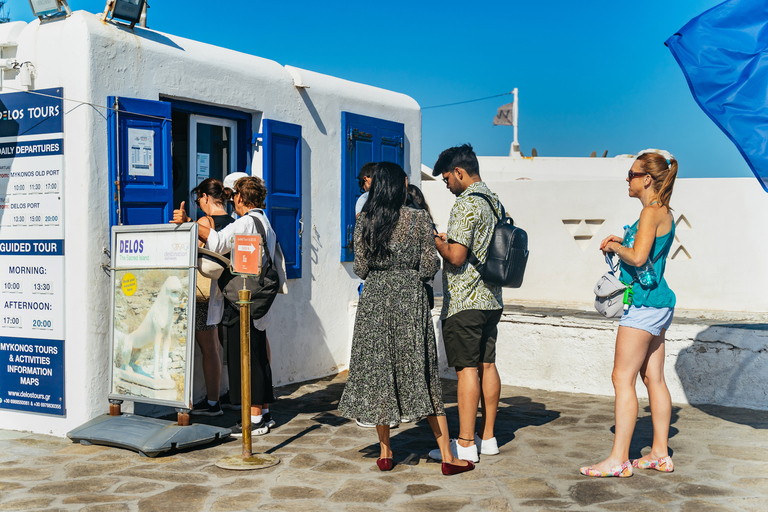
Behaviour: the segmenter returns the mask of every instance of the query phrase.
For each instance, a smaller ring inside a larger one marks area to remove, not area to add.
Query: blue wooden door
[[[301,259],[302,253],[301,241],[302,235],[301,152],[302,139],[301,134],[301,126],[267,119],[263,122],[264,176],[268,192],[266,202],[266,213],[272,225],[285,256],[286,272],[288,278],[300,278],[302,271]]]
[[[365,163],[387,161],[396,163],[404,168],[404,124],[342,111],[342,121],[345,137],[342,155],[341,261],[354,261],[353,239],[356,220],[355,205],[361,194],[357,178],[360,169]]]
[[[118,97],[108,97],[108,145],[110,181],[110,226],[122,225],[163,224],[170,220],[173,209],[173,185],[171,151],[171,105],[167,102]]]

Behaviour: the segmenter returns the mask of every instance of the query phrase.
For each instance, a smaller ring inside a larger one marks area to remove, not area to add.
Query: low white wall
[[[768,310],[768,296],[765,292],[768,276],[768,238],[765,234],[768,223],[768,196],[752,178],[717,179],[677,179],[671,202],[677,231],[667,264],[665,277],[677,297],[678,307],[688,309],[759,312]],[[573,303],[587,306],[594,301],[593,289],[595,282],[608,268],[599,249],[600,241],[610,234],[623,235],[623,226],[634,222],[640,216],[640,201],[627,197],[627,183],[619,179],[592,181],[585,180],[561,181],[535,180],[486,181],[490,188],[498,194],[507,211],[528,234],[530,255],[523,285],[518,289],[504,289],[504,301],[532,300],[554,304]],[[422,188],[440,230],[446,229],[449,213],[455,199],[440,181],[423,181]]]

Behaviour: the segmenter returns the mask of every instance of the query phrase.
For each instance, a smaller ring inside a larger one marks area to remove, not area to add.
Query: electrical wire
[[[513,94],[512,92],[504,93],[486,97],[475,99],[457,102],[453,103],[438,105],[424,107],[423,106],[421,110],[446,107],[468,103],[480,101],[484,100]]]
[[[108,111],[118,112],[118,111],[130,114],[132,116],[142,117],[164,121],[169,119],[166,117],[130,112],[110,107],[84,101],[47,94],[36,91],[15,88],[3,84],[3,89],[7,89],[20,92],[24,92],[35,95],[77,103],[79,104],[65,113],[65,115],[71,112],[80,106],[87,105],[97,109],[100,108],[104,109]]]

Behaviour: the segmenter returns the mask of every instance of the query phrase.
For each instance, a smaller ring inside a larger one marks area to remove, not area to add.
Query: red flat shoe
[[[394,465],[393,459],[391,458],[381,458],[377,459],[377,464],[380,470],[383,471],[388,471],[393,469]]]
[[[443,475],[453,475],[473,470],[475,466],[471,461],[467,461],[467,466],[461,466],[450,463],[443,462],[441,467]]]

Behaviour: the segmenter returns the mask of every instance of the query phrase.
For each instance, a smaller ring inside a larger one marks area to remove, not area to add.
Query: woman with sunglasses
[[[219,397],[221,376],[221,360],[219,352],[219,346],[218,325],[221,320],[221,315],[213,315],[219,318],[211,318],[209,314],[209,303],[211,288],[217,283],[198,273],[198,287],[196,299],[195,338],[201,350],[203,371],[206,384],[206,397],[194,405],[191,414],[195,415],[218,416],[223,414]],[[205,215],[198,218],[198,224],[212,230],[219,231],[234,221],[226,210],[226,205],[231,196],[231,191],[225,188],[222,182],[214,178],[207,178],[191,191],[196,197],[195,204]],[[204,245],[199,241],[200,246]]]
[[[369,198],[357,220],[354,235],[354,273],[366,281],[360,297],[354,327],[348,379],[338,407],[342,415],[376,425],[380,443],[380,455],[376,464],[382,472],[394,468],[393,454],[390,444],[390,425],[398,423],[405,417],[413,419],[427,417],[438,443],[443,458],[442,471],[445,476],[473,469],[473,463],[453,457],[450,447],[437,358],[434,330],[424,282],[433,278],[439,267],[432,226],[427,212],[406,207],[407,184],[405,171],[396,163],[379,162],[373,169]]]
[[[671,323],[676,299],[664,278],[665,264],[675,233],[675,225],[670,206],[670,200],[678,170],[678,163],[669,152],[658,150],[645,150],[640,153],[628,174],[629,196],[639,199],[643,206],[639,220],[626,230],[624,238],[612,235],[603,240],[600,247],[604,254],[612,253],[621,260],[621,282],[631,285],[631,299],[626,299],[625,303],[631,302],[621,318],[616,339],[614,367],[612,377],[615,393],[615,433],[612,451],[607,459],[593,466],[580,468],[582,474],[595,477],[630,477],[634,468],[673,472],[674,466],[668,451],[668,437],[671,414],[671,399],[664,377],[664,352],[665,334]],[[636,460],[629,461],[629,448],[638,413],[638,403],[635,387],[638,372],[648,390],[653,428],[653,440],[650,453]]]

